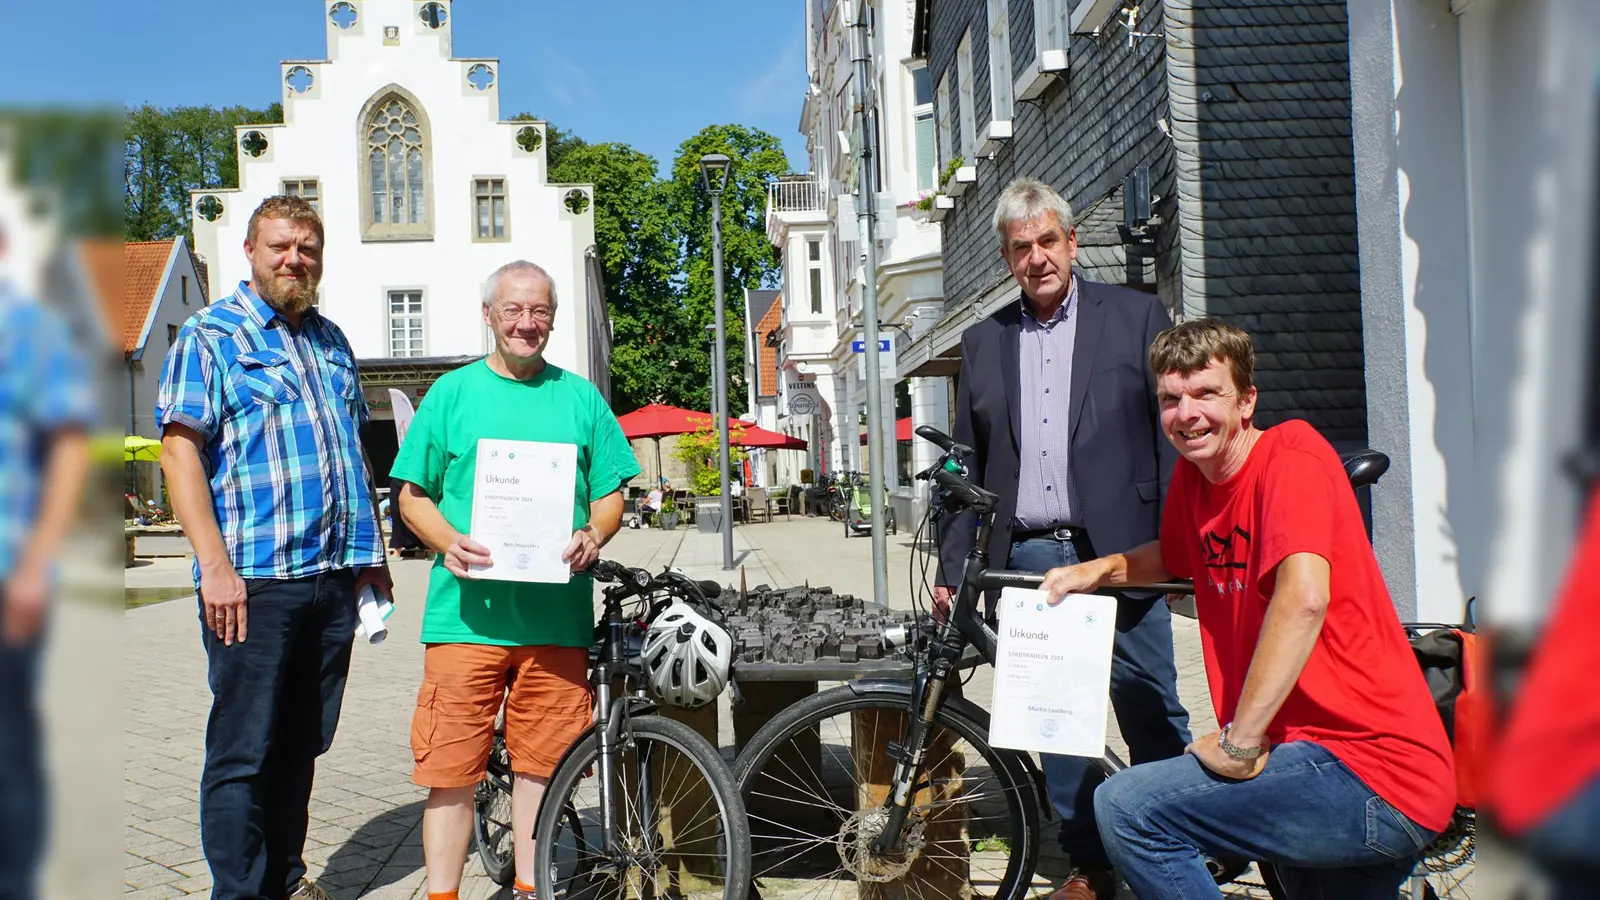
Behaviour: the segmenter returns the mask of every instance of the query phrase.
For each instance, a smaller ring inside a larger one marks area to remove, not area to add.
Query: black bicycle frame
[[[962,476],[939,465],[930,474],[962,504],[978,512],[979,524],[975,542],[965,561],[961,585],[934,645],[930,649],[928,670],[915,673],[911,707],[919,713],[912,717],[904,749],[897,763],[896,777],[889,799],[889,820],[875,842],[874,851],[887,854],[894,847],[909,811],[910,802],[926,749],[927,737],[941,705],[948,679],[959,663],[967,646],[973,646],[990,666],[996,662],[997,637],[977,607],[983,592],[1011,587],[1040,589],[1045,576],[1041,573],[990,569],[987,549],[992,533],[998,497],[970,484]],[[1115,596],[1125,592],[1191,593],[1192,585],[1184,581],[1097,588],[1093,593]],[[1114,772],[1125,766],[1108,748],[1105,758]]]
[[[622,743],[621,724],[627,720],[633,697],[628,695],[613,697],[612,687],[616,676],[630,674],[637,679],[640,674],[627,661],[626,625],[621,606],[624,599],[640,592],[633,585],[623,583],[604,589],[605,637],[594,669],[595,701],[595,729],[599,743],[598,764],[601,783],[601,847],[606,857],[614,859],[616,850],[615,833],[616,814],[611,789],[615,783],[614,755],[617,747]],[[640,799],[642,821],[652,821],[648,766],[641,766]]]

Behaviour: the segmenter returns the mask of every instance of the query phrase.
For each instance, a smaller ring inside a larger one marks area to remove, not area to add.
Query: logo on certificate
[[[1057,722],[1054,718],[1044,718],[1039,724],[1039,732],[1041,736],[1047,739],[1052,738],[1059,732],[1059,726]]]
[[[515,562],[516,566],[519,570],[524,570],[528,569],[532,562],[530,555],[526,553],[519,553],[516,558]]]
[[[1044,607],[1044,603],[1040,603],[1036,605],[1036,611],[1043,611]]]

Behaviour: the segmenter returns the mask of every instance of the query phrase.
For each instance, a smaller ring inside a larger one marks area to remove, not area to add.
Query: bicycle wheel
[[[604,847],[598,735],[588,731],[553,774],[536,824],[536,873],[538,896],[563,900],[612,900],[671,897],[686,900],[737,900],[744,897],[749,881],[750,848],[744,809],[729,773],[719,754],[704,738],[681,723],[658,716],[642,716],[624,723],[613,763],[612,783],[609,787],[614,813],[614,845],[609,852]]]
[[[486,778],[477,787],[474,799],[475,814],[474,840],[481,863],[491,880],[502,886],[509,886],[514,882],[515,868],[512,816],[512,778],[508,753],[503,735],[496,733],[488,765]]]
[[[1049,883],[1032,884],[1040,833],[1038,793],[1016,753],[988,746],[986,725],[948,704],[939,711],[924,759],[923,780],[916,787],[898,848],[882,855],[871,847],[886,823],[885,801],[895,765],[884,750],[890,742],[904,744],[910,698],[904,692],[845,686],[808,697],[778,714],[755,734],[736,763],[736,778],[750,818],[754,878],[780,892],[805,880],[818,896],[852,896],[1017,898],[1050,893]]]

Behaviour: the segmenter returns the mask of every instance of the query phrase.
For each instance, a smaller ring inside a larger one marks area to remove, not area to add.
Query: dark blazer
[[[1078,498],[1078,516],[1099,555],[1126,550],[1159,537],[1161,503],[1178,454],[1161,432],[1154,379],[1147,365],[1147,352],[1157,334],[1172,323],[1157,297],[1128,288],[1091,282],[1078,277],[1078,318],[1071,369],[1070,406],[1071,471]],[[989,550],[989,566],[1002,569],[1008,557],[1019,482],[1021,293],[1016,298],[967,330],[962,339],[962,358],[956,402],[954,438],[975,449],[974,458],[968,461],[971,480],[1000,497]],[[940,535],[941,585],[956,586],[976,536],[977,516],[969,510],[946,521]]]

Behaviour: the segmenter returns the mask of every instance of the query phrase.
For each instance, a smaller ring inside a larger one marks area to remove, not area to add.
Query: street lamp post
[[[868,446],[871,474],[871,533],[873,565],[874,601],[883,607],[888,601],[886,514],[888,481],[895,464],[887,451],[893,433],[885,434],[880,374],[878,299],[877,213],[879,190],[876,175],[877,113],[873,85],[870,37],[866,20],[866,4],[856,7],[850,29],[850,45],[855,81],[855,111],[859,140],[857,187],[857,211],[864,266],[862,289],[862,323],[868,416]]]
[[[725,380],[726,366],[726,338],[722,235],[720,209],[720,198],[726,188],[731,160],[723,154],[706,154],[700,161],[703,182],[711,198],[715,303],[715,339],[713,392],[714,400],[714,417],[719,436],[719,469],[724,571],[733,569],[732,508],[730,490],[729,410]]]

